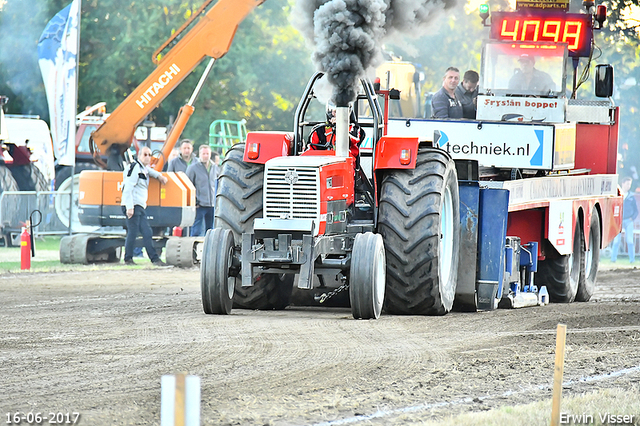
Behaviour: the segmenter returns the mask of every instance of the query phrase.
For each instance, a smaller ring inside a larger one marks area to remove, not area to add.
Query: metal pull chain
[[[314,297],[319,303],[323,303],[327,300],[339,293],[348,289],[349,288],[349,284],[342,284],[342,285],[328,293],[323,293],[322,295]]]

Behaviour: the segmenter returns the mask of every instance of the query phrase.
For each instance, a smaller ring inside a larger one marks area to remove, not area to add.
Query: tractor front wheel
[[[227,153],[222,164],[218,185],[215,211],[214,228],[228,229],[232,231],[235,241],[241,242],[243,233],[253,232],[253,225],[254,219],[263,217],[263,191],[264,165],[244,162],[243,160],[245,143],[234,145]],[[241,287],[241,279],[237,280],[233,303],[234,308],[258,310],[284,309],[289,305],[293,286],[294,274],[261,274],[253,278],[253,285],[249,287]]]
[[[201,289],[203,309],[206,314],[227,314],[231,313],[237,272],[233,272],[233,262],[234,240],[232,232],[228,229],[216,228],[207,232],[204,243],[201,268]]]
[[[385,294],[386,268],[384,245],[381,235],[369,232],[356,235],[353,246],[349,277],[350,287],[349,291],[352,314],[355,319],[378,319],[381,313]]]

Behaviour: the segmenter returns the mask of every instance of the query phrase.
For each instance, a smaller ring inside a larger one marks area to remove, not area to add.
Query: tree
[[[48,121],[48,112],[42,79],[38,65],[38,60],[36,48],[38,40],[44,28],[53,15],[64,7],[65,2],[58,0],[43,3],[37,0],[9,0],[4,3],[0,2],[0,50],[0,94],[8,96],[10,101],[5,107],[5,112],[16,114],[27,114],[38,115]]]
[[[184,136],[195,140],[197,145],[208,141],[208,127],[214,119],[246,120],[249,129],[291,129],[293,111],[310,70],[310,63],[301,38],[286,22],[290,5],[286,0],[270,0],[250,14],[240,26],[230,50],[227,55],[217,61],[195,105],[196,111],[185,130]],[[79,106],[90,105],[99,101],[106,101],[109,109],[113,109],[146,78],[155,66],[150,59],[155,49],[199,7],[201,2],[187,2],[176,0],[167,0],[160,4],[150,0],[125,1],[119,0],[110,1],[108,11],[96,0],[84,1]],[[181,106],[186,103],[206,65],[206,60],[150,115],[157,125],[169,125]]]
[[[215,119],[246,120],[250,130],[291,130],[294,110],[308,77],[313,71],[310,51],[297,31],[288,22],[293,0],[269,0],[252,12],[240,26],[229,53],[217,62],[195,106],[196,110],[183,136],[193,138],[199,144],[208,141],[208,125]],[[200,6],[203,0],[113,0],[106,2],[83,0],[82,7],[78,109],[104,100],[111,111],[155,68],[150,58],[154,50]],[[48,120],[48,113],[42,82],[37,64],[36,43],[47,22],[71,0],[7,0],[0,8],[0,94],[8,95],[12,101],[5,107],[8,112],[37,114]],[[419,66],[425,75],[423,93],[439,90],[444,69],[454,64],[462,71],[473,68],[479,71],[482,40],[488,36],[475,10],[461,4],[442,19],[440,27],[429,27],[430,34],[416,39],[386,44],[386,48]],[[611,0],[606,3],[609,7],[609,16],[604,29],[595,35],[602,54],[589,65],[590,71],[597,62],[608,62],[614,65],[616,72],[615,100],[622,108],[620,137],[626,162],[640,167],[640,135],[632,117],[640,108],[638,31],[624,13],[629,6],[640,4],[640,0]],[[157,125],[168,125],[191,94],[206,64],[201,64],[150,116]],[[509,10],[509,5],[503,0],[492,2],[492,10]],[[581,90],[581,97],[591,96],[592,84],[587,82]],[[572,0],[571,11],[575,12],[582,7],[580,0]]]
[[[247,121],[248,129],[292,129],[293,112],[312,68],[308,52],[301,37],[287,22],[292,2],[285,0],[270,0],[252,12],[241,25],[228,54],[217,62],[195,105],[196,111],[183,135],[203,144],[208,140],[208,125],[216,118]],[[155,66],[151,60],[152,53],[200,7],[203,1],[165,0],[113,0],[107,3],[96,0],[82,0],[78,103],[79,110],[104,100],[112,111],[148,76]],[[49,20],[71,0],[53,0],[48,2],[9,0],[0,11],[1,40],[0,59],[0,93],[12,97],[7,112],[38,114],[48,120],[48,111],[38,64],[36,48],[38,38]],[[206,64],[202,63],[149,117],[160,126],[168,125],[190,96]]]

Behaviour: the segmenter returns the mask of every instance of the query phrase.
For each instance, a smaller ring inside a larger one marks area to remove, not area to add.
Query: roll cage
[[[373,141],[372,148],[374,153],[376,144],[383,134],[383,122],[382,124],[383,113],[377,98],[377,94],[371,82],[366,79],[360,79],[361,87],[353,106],[353,110],[356,123],[361,126],[367,135],[372,137]],[[324,75],[324,72],[318,72],[310,78],[295,112],[294,121],[294,133],[295,137],[294,146],[294,155],[298,155],[304,151],[306,138],[308,138],[311,132],[315,127],[324,123],[325,121],[314,120],[308,117],[309,108],[314,99],[319,101],[319,97],[314,89]]]

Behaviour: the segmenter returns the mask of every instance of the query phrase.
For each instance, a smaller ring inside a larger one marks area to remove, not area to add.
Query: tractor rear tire
[[[237,279],[231,271],[233,263],[234,248],[234,238],[232,232],[228,229],[216,228],[208,231],[205,237],[203,252],[203,258],[207,257],[207,262],[202,264],[200,271],[201,275],[201,290],[203,309],[206,314],[230,314],[232,309],[234,290]]]
[[[48,184],[47,179],[34,163],[29,163],[29,164],[11,167],[11,172],[21,191],[47,191],[51,190]]]
[[[352,314],[355,319],[378,319],[382,310],[385,292],[386,268],[384,245],[381,235],[369,232],[356,235],[353,245],[349,279],[349,291]]]
[[[263,218],[263,190],[264,164],[247,163],[243,161],[245,143],[234,145],[227,153],[223,162],[219,179],[215,210],[214,228],[232,229],[235,242],[241,243],[243,233],[253,231],[253,223],[255,218]],[[233,302],[233,308],[259,310],[284,309],[290,304],[294,274],[261,274],[255,278],[252,287],[241,287],[241,279],[237,280]],[[202,265],[208,260],[203,252]]]
[[[576,297],[580,281],[584,279],[585,258],[584,253],[584,235],[579,224],[576,224],[573,241],[573,253],[569,255],[558,255],[557,257],[547,258],[539,263],[538,267],[538,271],[535,276],[535,282],[538,287],[545,285],[549,294],[549,301],[555,303],[570,303],[574,301]]]
[[[581,302],[586,302],[590,300],[595,290],[600,257],[601,233],[600,217],[597,209],[594,208],[591,217],[590,225],[589,242],[584,253],[584,272],[581,276],[576,296],[574,301]]]
[[[382,178],[378,220],[378,230],[383,237],[386,250],[387,280],[384,311],[394,314],[421,315],[442,315],[451,310],[455,296],[459,258],[459,244],[460,228],[458,183],[454,161],[442,150],[431,148],[423,148],[418,151],[416,166],[413,170],[393,170]]]
[[[19,187],[10,170],[4,165],[0,164],[0,194],[5,191],[19,191]]]

